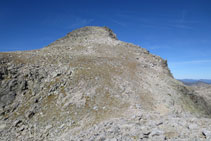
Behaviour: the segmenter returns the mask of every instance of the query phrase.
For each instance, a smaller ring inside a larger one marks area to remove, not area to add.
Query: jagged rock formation
[[[138,46],[132,44],[119,41],[114,33],[109,29],[105,27],[84,27],[71,32],[64,37],[56,41],[43,49],[30,51],[1,53],[0,60],[0,140],[7,140],[79,140],[145,140],[149,139],[154,140],[162,140],[167,139],[178,140],[191,138],[201,140],[210,138],[211,122],[209,118],[211,111],[204,98],[198,95],[192,90],[173,78],[167,66],[167,61],[157,56],[151,54],[146,50]]]

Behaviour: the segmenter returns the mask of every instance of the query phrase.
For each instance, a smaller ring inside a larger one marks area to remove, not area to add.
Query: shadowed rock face
[[[103,140],[115,138],[121,140],[125,140],[151,138],[161,140],[165,139],[187,138],[185,134],[190,135],[189,131],[185,130],[182,134],[178,129],[170,128],[170,123],[175,123],[175,127],[185,128],[186,125],[192,121],[187,118],[182,117],[190,117],[196,120],[197,127],[194,131],[199,131],[200,134],[197,138],[208,138],[209,134],[207,131],[210,127],[203,127],[205,131],[200,131],[201,127],[201,121],[211,123],[209,119],[203,118],[199,122],[195,116],[208,117],[211,111],[204,99],[178,81],[173,78],[167,66],[167,61],[157,56],[151,54],[146,50],[138,46],[132,44],[119,41],[114,33],[107,27],[84,27],[69,33],[64,37],[54,42],[43,49],[30,51],[1,53],[0,58],[0,130],[0,140],[55,140],[55,136],[59,140],[76,140],[80,139],[91,140]],[[162,127],[158,128],[162,121]],[[131,129],[127,133],[126,128]],[[193,134],[194,139],[197,134]],[[184,124],[180,125],[181,120]]]

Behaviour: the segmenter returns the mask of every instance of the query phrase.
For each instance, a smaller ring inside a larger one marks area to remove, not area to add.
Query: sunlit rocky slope
[[[135,45],[118,40],[116,36],[109,28],[103,27],[83,27],[67,34],[66,36],[39,50],[16,52],[0,53],[0,140],[24,140],[28,141],[41,140],[111,140],[175,140],[188,139],[205,140],[211,138],[211,121],[209,118],[211,113],[211,109],[202,96],[197,95],[193,90],[185,86],[180,82],[174,79],[167,65],[167,61],[157,56],[151,54],[145,49]]]

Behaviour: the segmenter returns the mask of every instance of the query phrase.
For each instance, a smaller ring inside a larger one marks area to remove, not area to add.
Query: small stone
[[[104,137],[102,137],[98,140],[101,141],[105,141],[107,139]]]
[[[21,90],[25,90],[29,88],[28,87],[27,81],[23,80],[20,86]]]
[[[153,137],[154,136],[159,136],[163,134],[163,132],[157,129],[154,129],[151,133],[150,135]]]
[[[62,129],[65,125],[66,124],[63,124],[58,128]]]
[[[204,138],[209,139],[211,139],[211,131],[205,130],[204,131],[203,129],[202,134],[204,137]]]
[[[0,124],[0,131],[4,129],[6,126],[6,124],[2,123],[4,124]]]
[[[36,100],[35,98],[35,103],[38,103],[39,101],[38,97]]]
[[[21,130],[21,132],[25,130],[25,126],[24,125],[20,127],[19,130],[20,132]]]
[[[27,115],[27,116],[29,119],[33,117],[35,114],[33,111],[30,111]]]
[[[46,128],[46,130],[49,129],[53,127],[52,125],[47,125]]]
[[[94,105],[93,110],[97,111],[99,109],[97,108],[99,107],[95,106]]]
[[[116,138],[112,138],[112,139],[109,140],[111,141],[117,141],[117,139]]]
[[[16,120],[14,123],[15,128],[16,127],[20,127],[18,126],[23,122],[20,120]]]
[[[199,126],[196,124],[191,124],[187,127],[192,130],[197,128]]]
[[[60,72],[56,72],[56,71],[52,73],[52,77],[54,78],[61,75],[61,73]]]
[[[139,104],[134,105],[136,106],[136,109],[141,109],[141,105]]]
[[[4,95],[1,97],[1,101],[7,105],[12,103],[14,100],[16,96],[16,93],[14,92],[9,92],[9,93]]]

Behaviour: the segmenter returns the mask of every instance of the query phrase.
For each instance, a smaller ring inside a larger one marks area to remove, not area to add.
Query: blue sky
[[[170,68],[175,78],[181,79],[185,78],[202,79],[211,79],[211,1],[207,0],[0,0],[0,51],[3,52],[8,51],[25,50],[38,49],[48,45],[50,43],[66,35],[66,33],[70,32],[74,29],[89,25],[102,26],[108,26],[116,33],[118,38],[123,41],[130,42],[148,49],[152,53],[158,55],[167,60]]]

